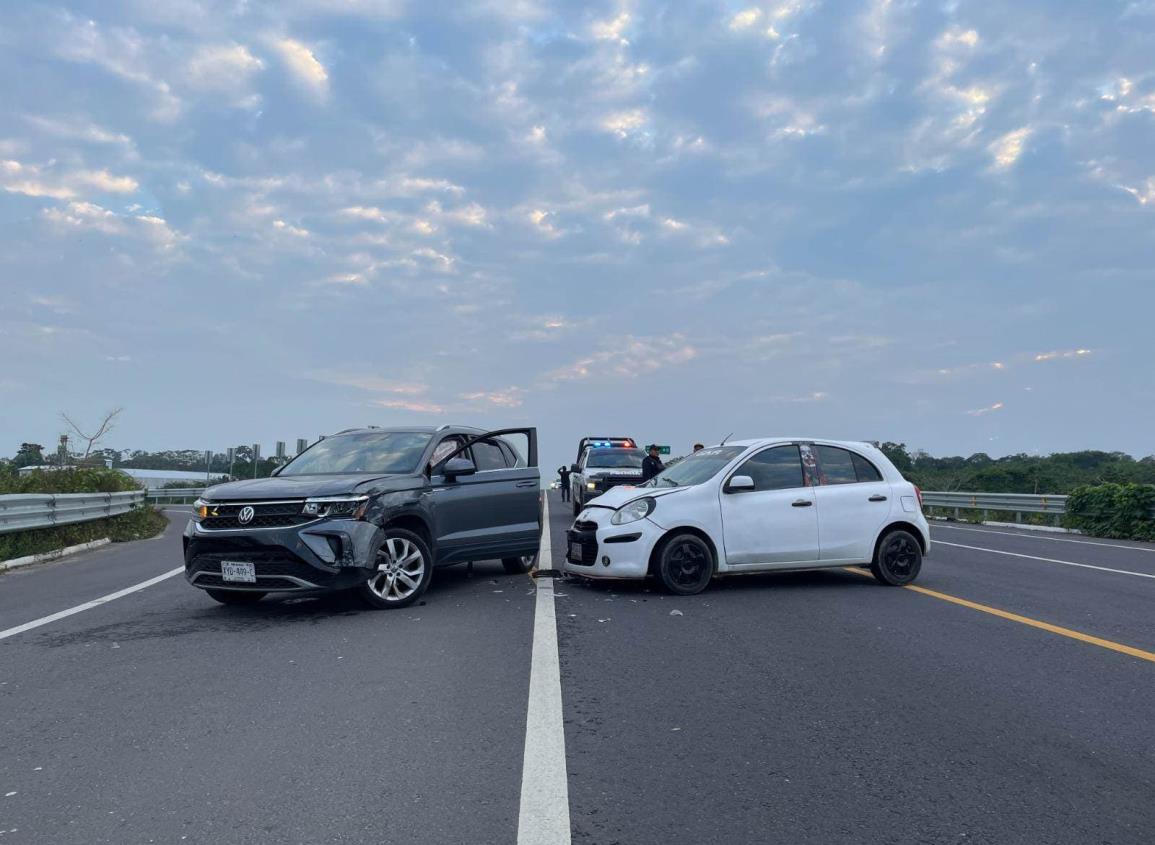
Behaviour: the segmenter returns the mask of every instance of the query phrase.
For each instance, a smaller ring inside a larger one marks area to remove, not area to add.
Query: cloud
[[[614,18],[596,22],[591,26],[591,31],[595,39],[614,41],[627,46],[630,42],[624,37],[624,33],[631,21],[631,15],[627,12],[623,11]]]
[[[281,219],[273,220],[272,227],[278,231],[292,236],[298,238],[308,238],[311,233],[306,229],[292,225]]]
[[[603,130],[623,139],[642,135],[643,131],[649,120],[647,112],[643,109],[638,108],[629,110],[616,112],[607,115],[602,118],[600,125]]]
[[[371,404],[378,407],[424,414],[443,414],[447,410],[445,406],[428,401],[399,399],[384,399],[380,400],[374,400]]]
[[[199,46],[189,60],[186,69],[186,80],[188,85],[195,90],[229,96],[232,105],[251,108],[260,103],[260,97],[252,91],[253,77],[265,68],[265,63],[244,45],[234,43],[206,45]]]
[[[728,25],[731,30],[739,31],[752,29],[762,17],[763,13],[760,8],[751,7],[738,12],[729,19]]]
[[[59,24],[53,29],[59,33],[52,43],[56,55],[68,61],[92,64],[112,75],[148,91],[153,101],[152,119],[161,122],[172,122],[183,112],[183,103],[172,91],[171,86],[152,67],[162,51],[158,46],[133,28],[111,27],[106,28],[91,20],[79,20],[66,13],[61,28]]]
[[[462,394],[460,398],[469,402],[479,402],[486,405],[503,408],[513,408],[523,406],[525,390],[517,387],[511,387],[503,390],[483,392],[474,392]]]
[[[545,381],[549,384],[595,379],[600,381],[608,378],[621,379],[635,379],[662,369],[687,363],[698,357],[698,350],[680,334],[673,334],[667,337],[640,337],[626,336],[609,348],[590,354],[547,374]]]
[[[154,215],[120,214],[90,202],[72,201],[61,207],[47,208],[42,211],[42,216],[62,232],[81,231],[92,231],[111,236],[130,237],[138,239],[165,250],[171,249],[186,239],[182,234],[171,228],[165,219]]]
[[[973,410],[967,411],[967,415],[977,417],[986,415],[1000,411],[1005,407],[1004,402],[996,402],[989,406]]]
[[[107,129],[82,117],[51,117],[43,115],[27,115],[25,120],[41,132],[47,135],[62,139],[97,144],[112,145],[132,149],[134,144],[130,136]]]
[[[1033,131],[1031,127],[1023,127],[1005,134],[990,145],[989,150],[994,162],[995,170],[1005,170],[1011,168],[1021,157],[1026,142],[1030,137]]]
[[[80,171],[72,175],[72,179],[81,184],[90,186],[107,193],[134,193],[139,189],[139,184],[135,179],[125,176],[116,176],[105,170]]]
[[[1074,359],[1084,358],[1092,355],[1092,350],[1083,348],[1054,351],[1037,354],[1033,357],[1035,362],[1046,362],[1055,360]]]
[[[312,49],[302,42],[286,37],[273,40],[272,46],[279,53],[286,68],[298,83],[305,89],[318,98],[325,98],[329,92],[329,75],[325,67],[317,58]]]
[[[555,238],[559,237],[563,234],[562,230],[555,226],[551,218],[555,216],[552,212],[540,208],[536,209],[531,209],[527,214],[528,219],[538,232],[549,238]]]
[[[1139,204],[1145,206],[1155,202],[1155,177],[1149,177],[1143,186],[1139,187],[1120,185],[1120,189],[1133,196]]]
[[[61,200],[69,200],[91,191],[121,194],[136,193],[140,184],[132,177],[115,175],[105,170],[86,170],[64,171],[28,164],[13,160],[1,160],[0,165],[0,185],[7,191],[28,196]]]

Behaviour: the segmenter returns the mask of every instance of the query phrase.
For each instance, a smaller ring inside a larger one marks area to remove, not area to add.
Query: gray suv
[[[252,604],[268,594],[311,594],[351,589],[373,607],[400,608],[415,602],[428,588],[434,569],[479,560],[500,559],[508,573],[527,572],[538,551],[542,529],[542,500],[535,428],[492,430],[444,426],[437,428],[379,428],[353,429],[322,439],[267,478],[233,482],[209,488],[197,502],[183,536],[186,579],[224,604]]]

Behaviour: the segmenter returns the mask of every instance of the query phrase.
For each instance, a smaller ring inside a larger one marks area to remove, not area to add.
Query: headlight
[[[199,521],[210,516],[215,516],[215,505],[202,499],[198,498],[193,505],[193,519]]]
[[[629,524],[648,517],[656,507],[656,500],[648,497],[633,501],[617,510],[611,518],[611,524],[616,525]]]
[[[597,486],[596,482],[587,482],[587,488],[590,490],[596,490]]]
[[[302,512],[306,515],[315,516],[319,518],[330,518],[363,519],[368,506],[368,496],[360,496],[358,497],[323,497],[306,499]]]

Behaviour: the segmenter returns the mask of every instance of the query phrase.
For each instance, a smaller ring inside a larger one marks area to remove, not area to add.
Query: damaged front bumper
[[[261,529],[207,529],[195,520],[190,520],[183,535],[186,580],[195,587],[206,589],[291,593],[312,593],[348,589],[364,583],[376,568],[375,554],[383,535],[382,530],[372,523],[348,519],[321,519],[304,525]],[[252,564],[256,580],[252,583],[224,581],[221,563],[226,561]]]

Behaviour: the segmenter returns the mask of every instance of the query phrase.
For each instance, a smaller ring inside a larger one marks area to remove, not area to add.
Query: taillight
[[[923,498],[921,489],[917,486],[914,486],[914,488],[919,505],[920,509],[923,509]]]

